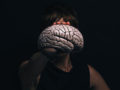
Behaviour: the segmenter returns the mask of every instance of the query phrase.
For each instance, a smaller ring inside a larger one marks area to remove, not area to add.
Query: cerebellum
[[[78,51],[82,49],[84,45],[84,41],[83,36],[80,31],[76,28],[72,26],[68,25],[53,25],[43,30],[43,32],[39,35],[38,42],[38,47],[39,49],[48,48],[54,48],[59,49],[65,52],[71,52],[72,50],[76,50]]]

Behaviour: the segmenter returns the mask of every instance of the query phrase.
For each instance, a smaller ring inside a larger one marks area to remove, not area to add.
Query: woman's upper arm
[[[88,66],[90,73],[90,87],[92,87],[96,90],[110,90],[110,89],[105,81],[100,74],[100,73],[95,70],[92,66],[88,65]]]

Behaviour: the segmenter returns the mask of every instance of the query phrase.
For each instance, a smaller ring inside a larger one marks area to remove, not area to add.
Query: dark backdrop
[[[63,2],[68,3],[74,7],[77,11],[79,16],[80,28],[80,29],[84,36],[85,40],[85,47],[82,53],[82,57],[84,60],[84,62],[88,63],[95,67],[102,75],[110,87],[114,90],[119,88],[119,59],[120,61],[119,54],[119,40],[120,34],[119,36],[120,24],[119,3],[115,2],[102,0],[103,1],[93,0],[62,0],[58,0]],[[21,1],[2,0],[1,5],[0,3],[1,13],[1,23],[0,27],[1,27],[0,31],[2,31],[1,34],[1,53],[2,51],[1,58],[2,63],[1,72],[1,81],[3,85],[2,86],[0,90],[19,90],[19,80],[17,76],[18,67],[21,62],[29,58],[33,53],[37,51],[37,38],[39,34],[40,26],[40,17],[41,13],[46,6],[46,5],[55,1],[56,0],[31,1],[27,0]]]

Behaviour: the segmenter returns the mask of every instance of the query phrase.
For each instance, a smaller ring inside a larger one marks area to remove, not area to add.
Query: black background
[[[120,34],[119,36],[120,24],[119,3],[117,2],[101,0],[100,1],[96,0],[65,0],[58,0],[62,2],[68,3],[74,7],[77,11],[79,16],[80,28],[80,29],[84,36],[85,42],[85,47],[83,51],[82,56],[84,58],[84,62],[91,64],[93,66],[99,71],[110,87],[111,89],[116,90],[114,89],[119,90],[119,59],[120,61],[119,54],[119,49],[120,49],[119,45],[119,40]],[[30,57],[33,53],[37,51],[37,38],[39,33],[40,27],[40,16],[42,11],[47,5],[48,4],[53,2],[56,0],[31,1],[27,0],[23,1],[3,0],[0,5],[1,10],[0,12],[2,16],[1,17],[1,23],[0,27],[1,35],[1,39],[0,43],[1,47],[1,62],[2,60],[1,67],[1,83],[3,84],[0,90],[20,90],[19,87],[19,80],[17,76],[18,67],[20,63]]]

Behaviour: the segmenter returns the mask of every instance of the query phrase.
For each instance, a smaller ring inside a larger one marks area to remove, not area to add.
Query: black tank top
[[[90,78],[88,66],[85,64],[80,64],[79,62],[73,63],[72,64],[73,67],[72,68],[70,72],[65,72],[56,67],[55,65],[49,62],[48,62],[46,67],[42,73],[41,76],[40,81],[38,85],[37,90],[90,90]]]

